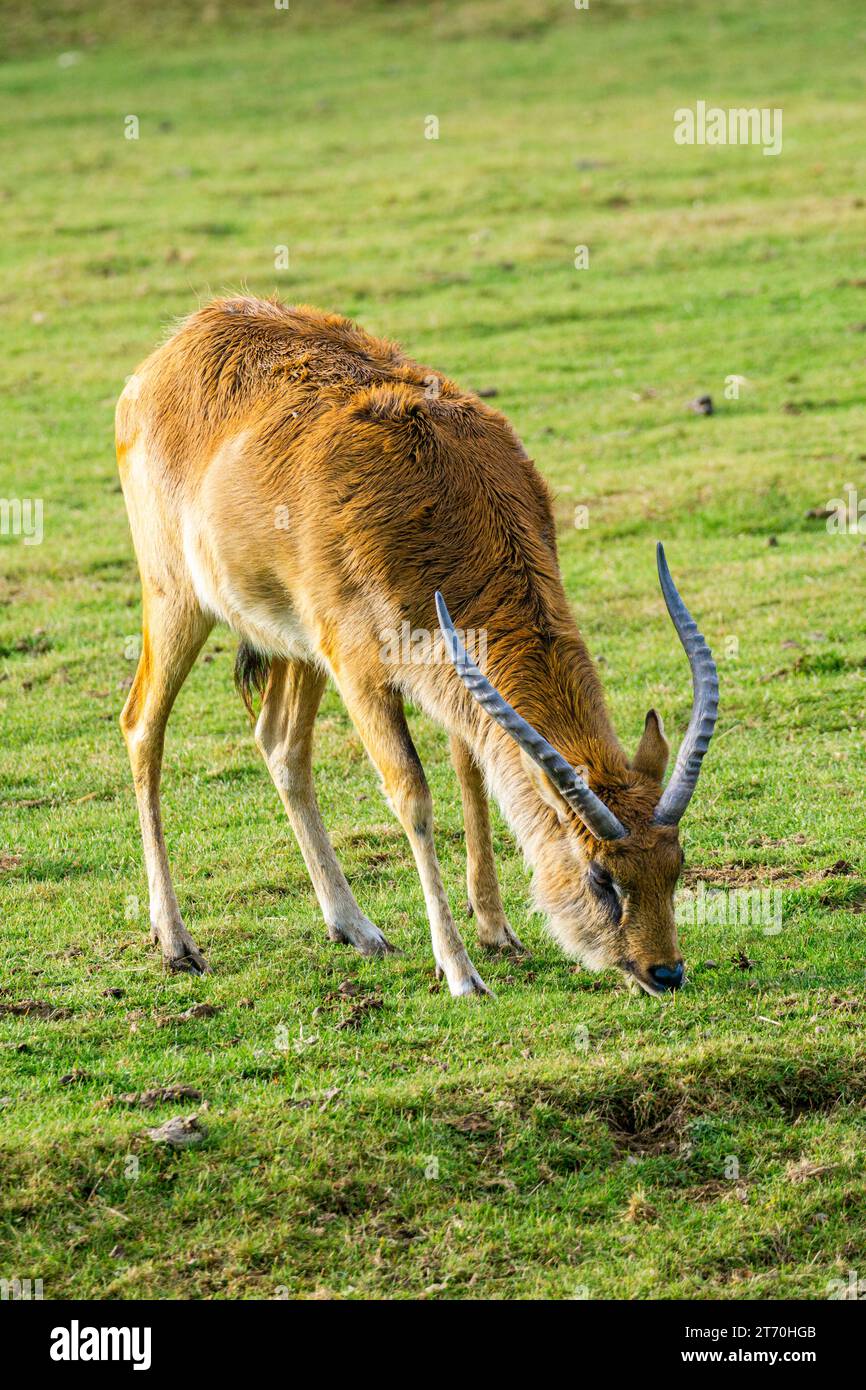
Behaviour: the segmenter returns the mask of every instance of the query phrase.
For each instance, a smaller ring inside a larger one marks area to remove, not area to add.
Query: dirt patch
[[[822,895],[819,901],[820,906],[835,911],[843,911],[850,912],[856,915],[860,915],[866,912],[866,889],[862,894],[858,894],[854,897],[846,901],[841,901],[829,895]]]
[[[0,1016],[9,1015],[28,1017],[32,1016],[51,1021],[66,1019],[72,1017],[72,1010],[68,1008],[55,1006],[49,1002],[29,999],[10,1003],[0,1003]]]
[[[313,1205],[310,1215],[321,1221],[323,1213],[332,1216],[357,1216],[363,1213],[380,1213],[389,1206],[390,1193],[380,1185],[348,1174],[330,1181],[320,1180],[311,1182],[308,1187],[309,1198]]]
[[[563,1076],[554,1081],[537,1078],[514,1084],[509,1103],[516,1116],[511,1124],[527,1125],[540,1104],[568,1124],[576,1116],[591,1117],[607,1127],[615,1147],[624,1153],[652,1155],[678,1151],[687,1141],[687,1127],[694,1119],[716,1116],[736,1122],[738,1116],[754,1113],[755,1108],[793,1120],[801,1115],[840,1112],[853,1105],[866,1105],[866,1056],[843,1056],[822,1046],[796,1059],[771,1052],[754,1044],[741,1050],[736,1059],[715,1052],[696,1059],[687,1074],[672,1078],[665,1064],[654,1060],[636,1064],[627,1076],[606,1073],[601,1069],[582,1079]]]
[[[789,1164],[786,1171],[786,1176],[789,1181],[799,1183],[825,1176],[835,1171],[838,1165],[834,1164],[821,1164],[815,1163],[803,1157],[796,1162]]]
[[[790,845],[804,845],[807,841],[807,836],[801,832],[789,837],[775,838],[763,835],[757,835],[749,838],[746,843],[749,847],[760,848],[784,848]]]
[[[733,861],[727,864],[688,868],[683,873],[683,884],[688,887],[702,883],[708,886],[757,890],[775,884],[799,888],[828,879],[854,875],[858,872],[848,861],[840,859],[830,866],[805,872],[791,866],[767,865]]]
[[[129,1106],[137,1106],[147,1109],[152,1109],[158,1104],[175,1102],[187,1099],[195,1101],[201,1099],[201,1092],[192,1086],[180,1084],[157,1087],[140,1092],[124,1093],[114,1098],[119,1102]]]
[[[380,994],[376,991],[365,994],[357,983],[350,979],[344,979],[336,989],[326,994],[321,1004],[314,1009],[312,1017],[318,1017],[324,1012],[335,1009],[344,1004],[349,1004],[348,1010],[336,1025],[338,1030],[358,1029],[368,1014],[383,1009],[383,1001]]]
[[[684,1133],[688,1120],[688,1103],[686,1097],[682,1097],[654,1121],[648,1124],[633,1102],[611,1107],[604,1117],[617,1150],[638,1156],[655,1156],[678,1151],[682,1146]]]
[[[298,1108],[307,1109],[315,1106],[320,1114],[324,1112],[341,1093],[341,1088],[333,1087],[322,1093],[299,1097],[293,1096],[285,1103],[291,1108]]]
[[[337,1026],[338,1030],[359,1029],[368,1014],[383,1009],[383,1003],[382,998],[375,994],[369,994],[360,997],[354,1001],[348,1014],[341,1019]]]
[[[802,883],[805,876],[794,869],[783,866],[769,866],[734,862],[730,864],[699,868],[686,869],[683,875],[683,882],[688,887],[699,883],[725,888],[745,888],[756,889],[760,886],[766,887],[770,883]]]
[[[487,1114],[480,1112],[476,1112],[457,1116],[445,1116],[439,1117],[439,1121],[460,1133],[475,1136],[484,1136],[493,1132],[496,1126],[492,1118]]]
[[[721,1179],[714,1179],[702,1184],[682,1190],[681,1196],[690,1203],[701,1205],[716,1201],[737,1200],[744,1204],[748,1203],[749,1197],[747,1185],[742,1181],[736,1181]]]
[[[211,1018],[222,1011],[222,1006],[217,1006],[206,1003],[201,1003],[195,1005],[178,1015],[159,1015],[154,1020],[156,1027],[160,1028],[195,1020]]]

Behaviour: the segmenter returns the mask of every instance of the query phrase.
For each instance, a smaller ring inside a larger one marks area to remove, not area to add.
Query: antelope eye
[[[607,870],[593,862],[589,866],[588,877],[590,885],[594,892],[605,904],[618,912],[621,901],[621,892]]]

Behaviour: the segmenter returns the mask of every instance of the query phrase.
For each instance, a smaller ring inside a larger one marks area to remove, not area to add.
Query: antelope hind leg
[[[166,968],[204,974],[209,967],[184,924],[173,886],[162,827],[159,791],[165,730],[173,703],[212,625],[194,600],[183,601],[176,595],[170,598],[145,592],[141,657],[120,720],[129,755],[135,788],[148,881],[152,940],[160,945]]]
[[[272,664],[255,733],[256,743],[271,774],[297,840],[320,905],[330,940],[349,943],[364,955],[384,954],[394,950],[380,930],[363,914],[342,871],[321,816],[315,792],[312,773],[312,750],[314,722],[327,678],[317,666],[302,659],[294,661],[275,659]]]

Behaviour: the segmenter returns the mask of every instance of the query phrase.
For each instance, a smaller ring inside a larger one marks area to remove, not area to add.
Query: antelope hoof
[[[182,956],[174,957],[164,957],[164,962],[166,969],[174,973],[189,973],[199,975],[211,973],[210,968],[206,960],[197,949],[192,949]]]
[[[479,996],[495,997],[468,960],[464,964],[448,972],[443,967],[436,965],[436,975],[439,980],[445,977],[452,997],[457,998],[465,997],[472,998]]]
[[[328,939],[333,942],[351,945],[364,956],[375,956],[401,953],[392,946],[378,928],[365,917],[356,923],[338,924],[328,924],[327,929]]]
[[[507,953],[528,958],[531,954],[506,922],[502,922],[489,930],[482,933],[479,928],[479,946],[487,952]]]
[[[187,931],[181,926],[172,929],[166,941],[162,940],[157,929],[152,927],[151,936],[152,941],[161,947],[164,968],[173,973],[190,973],[200,975],[211,973],[208,963]]]

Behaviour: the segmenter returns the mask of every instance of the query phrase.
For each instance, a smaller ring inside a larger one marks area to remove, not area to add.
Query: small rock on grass
[[[90,1074],[81,1068],[75,1067],[71,1071],[60,1078],[59,1084],[66,1086],[86,1081],[90,1079]]]
[[[147,1136],[153,1143],[176,1148],[188,1147],[202,1142],[207,1132],[199,1122],[196,1114],[187,1117],[179,1116],[174,1117],[158,1127],[146,1130]]]

